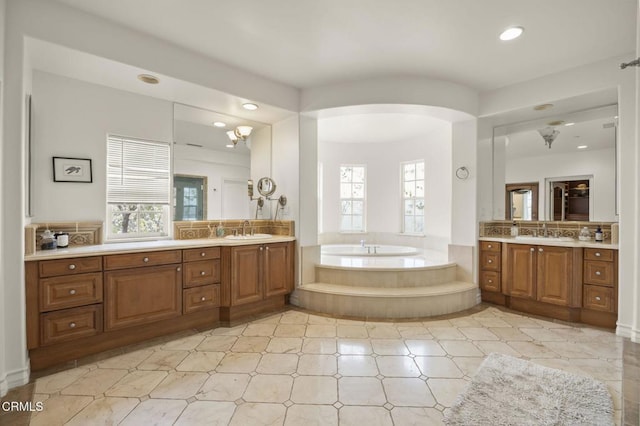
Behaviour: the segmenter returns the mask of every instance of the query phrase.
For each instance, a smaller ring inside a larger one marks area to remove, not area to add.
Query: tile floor
[[[142,345],[124,354],[84,363],[74,368],[39,378],[25,388],[33,392],[33,401],[43,401],[44,410],[7,424],[47,425],[205,425],[437,425],[442,423],[443,414],[462,390],[487,353],[498,352],[530,360],[543,365],[593,377],[607,384],[614,401],[616,423],[621,424],[623,350],[624,340],[608,331],[545,320],[483,305],[464,314],[441,319],[403,322],[377,322],[337,319],[294,310],[276,314],[239,326],[183,335],[171,340]]]

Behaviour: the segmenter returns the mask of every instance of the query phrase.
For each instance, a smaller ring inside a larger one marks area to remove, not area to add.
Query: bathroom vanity
[[[102,244],[55,251],[40,251],[25,257],[27,332],[27,340],[32,369],[36,370],[77,359],[84,356],[182,330],[238,323],[254,315],[281,309],[285,304],[294,282],[294,236],[273,236],[262,240],[198,239],[192,240],[172,240],[143,243]]]
[[[603,327],[614,328],[616,324],[618,288],[617,275],[618,254],[617,245],[590,242],[568,241],[551,238],[481,237],[479,243],[479,283],[483,301],[502,305],[516,310],[574,322],[580,322]]]

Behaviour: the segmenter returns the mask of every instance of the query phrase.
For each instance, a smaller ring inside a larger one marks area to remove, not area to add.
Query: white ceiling
[[[347,0],[302,1],[298,0],[238,0],[234,1],[194,0],[56,0],[229,64],[295,87],[304,88],[367,77],[386,76],[423,76],[457,82],[482,91],[494,89],[603,59],[635,51],[637,0]],[[501,42],[497,35],[511,24],[525,27],[524,35],[515,41]]]

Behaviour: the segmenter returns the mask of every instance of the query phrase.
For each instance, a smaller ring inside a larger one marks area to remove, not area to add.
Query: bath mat
[[[461,393],[445,416],[444,423],[449,426],[476,425],[543,425],[547,426],[576,425],[592,425],[596,426],[613,425],[613,406],[610,394],[604,384],[593,379],[538,365],[534,363],[505,355],[492,353],[484,360],[467,388]]]

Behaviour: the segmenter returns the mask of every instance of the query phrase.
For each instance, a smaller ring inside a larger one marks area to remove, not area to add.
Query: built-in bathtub
[[[320,263],[322,266],[352,268],[373,268],[378,269],[382,268],[395,269],[423,268],[446,265],[450,265],[447,254],[439,251],[419,249],[414,247],[377,244],[358,245],[342,244],[321,245],[321,259]]]
[[[478,288],[476,284],[458,281],[456,263],[448,261],[448,253],[433,250],[411,247],[377,244],[356,245],[338,244],[323,244],[320,248],[320,262],[315,264],[313,278],[299,286],[293,294],[292,303],[314,311],[338,315],[368,318],[414,318],[445,314],[467,309],[478,303]]]

